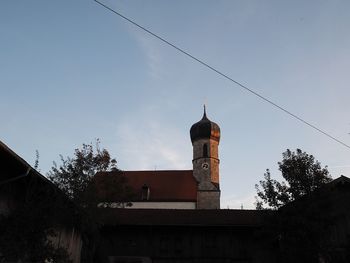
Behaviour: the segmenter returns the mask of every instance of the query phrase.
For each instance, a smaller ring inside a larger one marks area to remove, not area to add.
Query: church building
[[[190,130],[190,136],[193,147],[193,170],[158,170],[110,172],[100,173],[97,175],[110,174],[121,174],[126,177],[127,183],[135,194],[135,197],[130,208],[135,209],[220,209],[220,202],[219,161],[218,149],[220,138],[220,129],[217,124],[209,120],[206,114],[205,105],[202,119],[193,125]],[[118,202],[107,205],[113,207],[118,207]]]
[[[350,203],[344,201],[350,199],[350,178],[341,177],[319,189],[277,210],[244,210],[220,209],[219,153],[220,129],[218,125],[208,119],[205,109],[202,119],[191,126],[190,135],[193,147],[193,170],[135,171],[109,172],[108,175],[124,175],[136,196],[131,202],[131,209],[120,208],[117,203],[113,206],[109,203],[106,208],[100,209],[97,216],[101,238],[96,250],[96,262],[109,263],[215,263],[219,262],[228,263],[323,262],[350,262]]]
[[[191,126],[190,135],[193,147],[193,170],[135,171],[120,171],[100,173],[102,179],[104,175],[112,175],[108,179],[122,178],[126,180],[136,198],[126,199],[133,204],[130,209],[121,208],[120,203],[115,195],[119,190],[111,181],[106,180],[109,186],[115,190],[111,199],[105,198],[107,207],[98,209],[95,214],[99,235],[93,235],[79,225],[79,220],[60,220],[61,216],[57,217],[58,235],[51,241],[58,246],[66,247],[73,262],[88,262],[81,257],[81,250],[88,254],[93,262],[106,263],[264,263],[291,262],[335,262],[350,263],[350,201],[350,179],[343,176],[304,196],[276,210],[248,210],[220,209],[219,159],[218,150],[220,138],[220,129],[217,124],[209,120],[204,109],[203,119]],[[0,160],[3,164],[0,170],[0,215],[8,215],[15,206],[24,202],[29,193],[39,201],[55,200],[49,206],[56,207],[57,196],[63,196],[61,191],[0,141]],[[66,215],[73,218],[79,214],[74,210]],[[31,219],[33,215],[29,214],[23,220]],[[42,210],[44,217],[48,212],[46,208]],[[33,186],[37,186],[37,190],[33,191]]]

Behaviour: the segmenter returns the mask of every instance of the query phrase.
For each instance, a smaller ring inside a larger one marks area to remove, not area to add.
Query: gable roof
[[[0,180],[0,184],[3,184],[17,178],[21,178],[28,175],[28,173],[31,168],[29,164],[27,163],[7,146],[2,142],[0,140],[0,153],[1,167]]]
[[[350,184],[350,178],[347,177],[343,175],[341,175],[341,176],[337,178],[330,182],[331,183],[326,184],[326,187],[328,184],[328,188],[330,186],[335,186],[339,185]]]
[[[146,185],[149,189],[150,193],[148,201],[169,202],[195,202],[197,199],[197,182],[194,177],[192,170],[148,170],[144,171],[118,171],[98,173],[99,177],[105,173],[125,176],[128,184],[134,192],[136,197],[134,201],[141,201],[142,191],[142,187]]]
[[[319,211],[325,211],[325,207],[328,205],[336,206],[340,205],[341,206],[344,204],[348,204],[348,202],[344,202],[344,200],[348,200],[350,196],[350,178],[342,175],[335,179],[330,182],[325,184],[308,194],[304,195],[297,199],[290,202],[278,209],[281,211],[287,211],[295,209],[304,209],[305,206],[310,207],[311,204],[314,208],[319,206]]]
[[[6,184],[29,176],[35,176],[39,178],[45,182],[53,185],[54,184],[28,164],[28,163],[13,151],[5,144],[0,140],[0,156],[1,164],[0,181],[0,185]]]

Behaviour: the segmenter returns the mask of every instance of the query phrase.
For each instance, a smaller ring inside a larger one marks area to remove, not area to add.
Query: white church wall
[[[134,209],[180,209],[196,209],[196,202],[133,202],[131,207],[129,207],[127,208]]]
[[[196,209],[196,202],[132,202],[132,206],[126,206],[128,207],[123,206],[122,207],[120,203],[102,203],[97,206],[101,207],[118,208],[119,208],[140,209]]]

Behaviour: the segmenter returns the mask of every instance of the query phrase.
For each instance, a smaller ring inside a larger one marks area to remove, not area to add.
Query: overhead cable
[[[165,39],[157,34],[153,33],[152,31],[137,23],[129,18],[106,5],[98,0],[94,0],[95,2],[117,15],[130,23],[146,32],[159,40],[175,49],[188,57],[204,66],[209,69],[215,72],[226,79],[234,83],[243,89],[259,98],[292,117],[296,119],[315,130],[331,139],[344,146],[350,149],[349,145],[336,138],[329,133],[319,128],[313,124],[307,121],[274,102],[255,91],[251,89],[230,77],[227,74],[223,73],[217,69],[186,51]]]

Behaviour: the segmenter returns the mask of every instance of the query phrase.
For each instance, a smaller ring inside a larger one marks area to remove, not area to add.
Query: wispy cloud
[[[160,52],[160,45],[159,41],[151,37],[143,32],[132,30],[132,35],[140,45],[142,49],[145,54],[147,64],[149,69],[149,73],[151,77],[155,79],[159,79],[164,72],[163,71],[163,57]]]
[[[140,124],[132,121],[127,121],[120,124],[117,129],[117,136],[121,139],[117,140],[120,141],[119,147],[123,151],[123,156],[127,156],[127,159],[119,160],[121,165],[121,169],[137,170],[148,169],[191,169],[191,155],[189,154],[185,156],[183,154],[183,149],[188,147],[188,142],[183,139],[183,135],[170,127],[165,127],[154,121]]]

